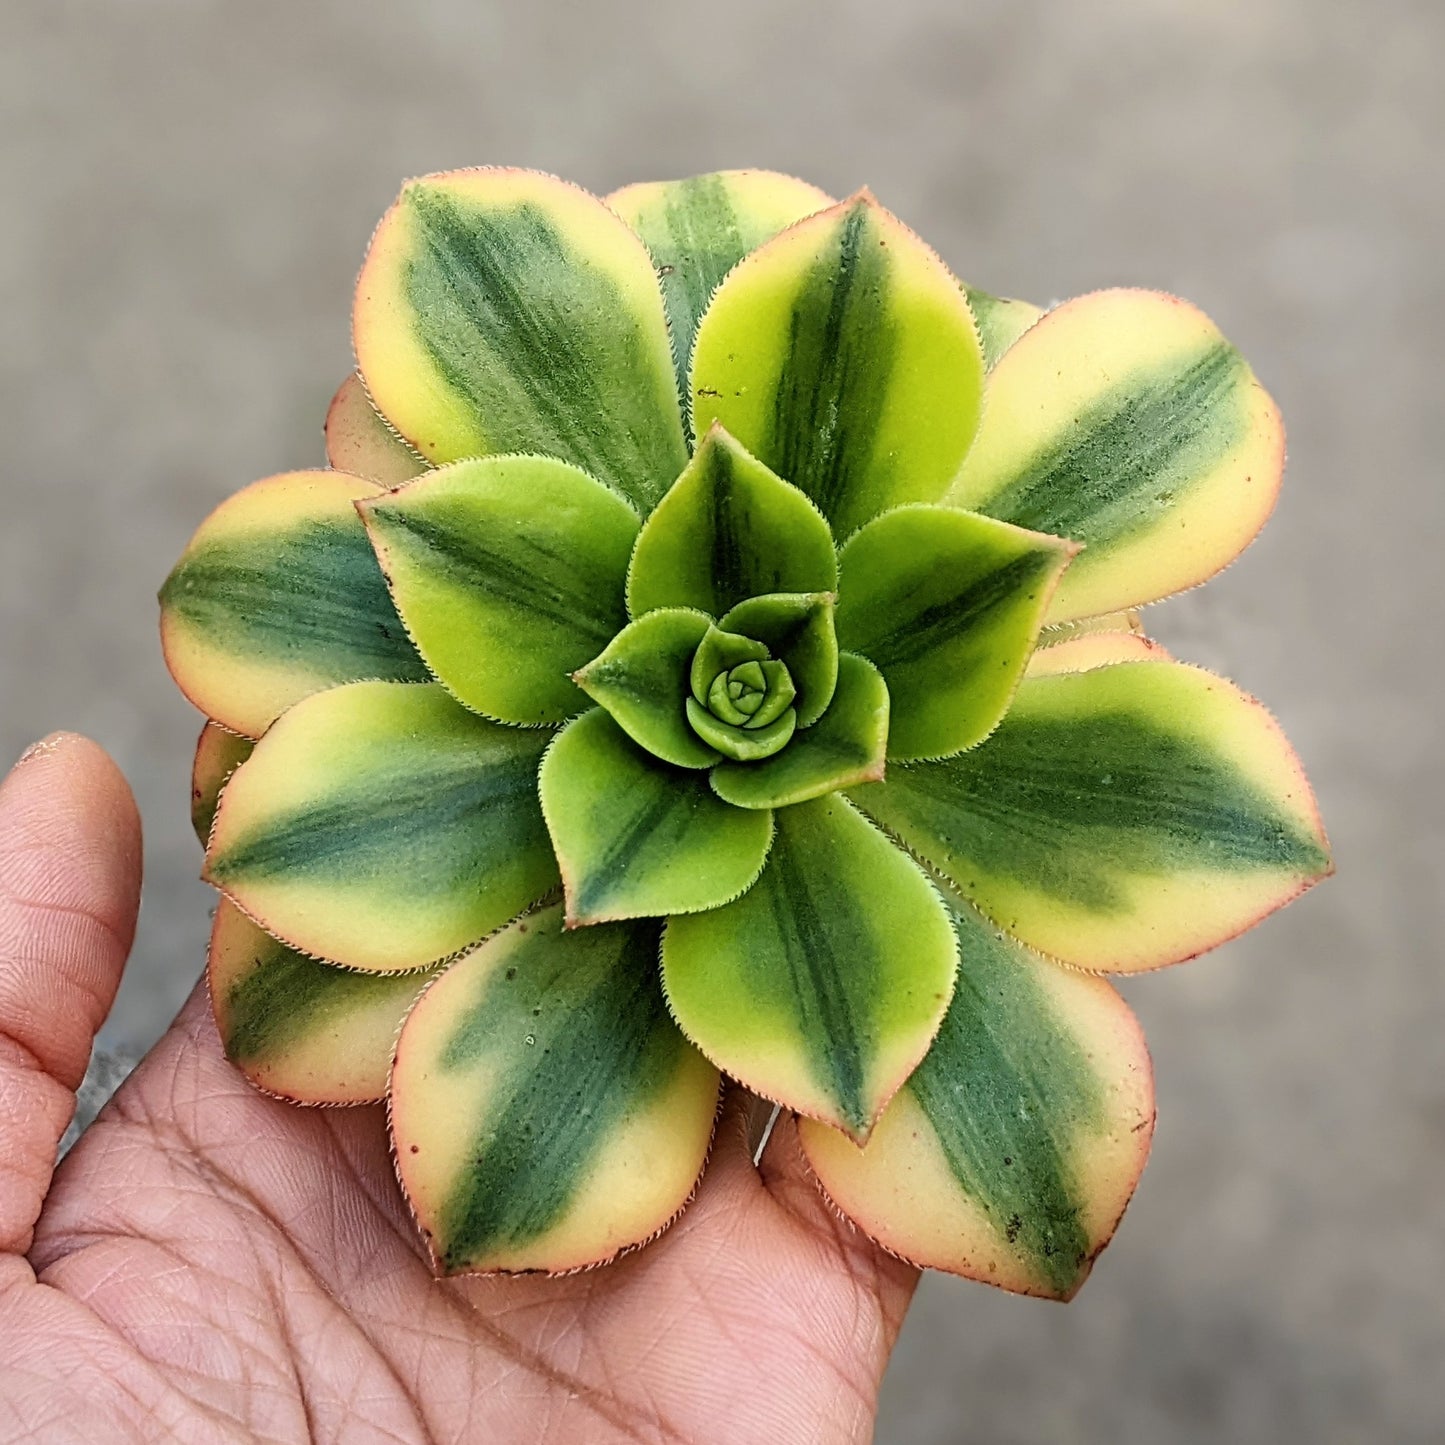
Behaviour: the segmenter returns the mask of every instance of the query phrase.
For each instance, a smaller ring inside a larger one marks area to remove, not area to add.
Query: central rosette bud
[[[707,631],[693,658],[690,671],[690,695],[685,701],[687,719],[699,738],[725,756],[736,761],[754,761],[776,753],[790,740],[797,726],[796,687],[786,663],[771,656],[769,646],[754,639],[714,627]]]

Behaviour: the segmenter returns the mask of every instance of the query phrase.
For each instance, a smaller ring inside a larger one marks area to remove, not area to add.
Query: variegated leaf
[[[427,965],[472,944],[554,887],[558,876],[537,798],[537,769],[551,731],[505,727],[470,714],[438,686],[364,682],[329,690],[297,705],[275,724],[225,788],[208,850],[205,876],[271,932],[299,951],[360,969],[395,972]]]
[[[359,506],[399,612],[431,672],[463,703],[489,717],[520,725],[560,722],[588,705],[569,675],[597,654],[626,622],[623,585],[639,519],[622,497],[571,465],[546,457],[494,456],[451,464]]]
[[[337,472],[310,471],[284,474],[254,484],[228,499],[201,525],[161,590],[162,642],[168,667],[180,688],[197,707],[230,730],[255,738],[290,705],[321,689],[359,679],[423,681],[428,675],[398,618],[353,501],[379,491],[375,484]]]
[[[1045,314],[1044,308],[1018,299],[999,297],[969,286],[966,291],[968,303],[977,323],[987,368],[992,369],[1007,350],[1026,330]]]
[[[984,422],[947,499],[951,504],[1086,544],[1056,596],[1049,619],[1062,621],[1152,601],[1202,582],[1232,560],[1258,532],[1274,506],[1284,463],[1284,435],[1278,411],[1241,356],[1200,311],[1175,297],[1146,291],[1114,290],[1084,296],[1052,310],[1012,346],[990,374]]]
[[[192,826],[203,847],[208,841],[221,791],[237,767],[249,757],[254,747],[254,741],[231,732],[208,720],[199,737],[192,768],[191,815]]]
[[[850,797],[939,871],[996,923],[1044,953],[1088,969],[1129,972],[1179,961],[1218,945],[1298,895],[1331,869],[1317,809],[1300,765],[1279,728],[1259,703],[1215,675],[1176,663],[1146,660],[1025,679],[1004,722],[984,745],[952,759],[892,767],[885,782],[855,790]]]
[[[435,174],[410,182],[378,226],[358,282],[354,318],[354,343],[361,373],[379,410],[427,459],[438,464],[486,454],[533,453],[565,459],[614,487],[645,512],[677,477],[688,459],[661,296],[647,248],[616,214],[593,196],[554,177],[524,170],[484,168]]]
[[[753,884],[764,864],[772,836],[772,812],[733,808],[711,792],[705,774],[665,764],[639,748],[604,710],[598,707],[567,724],[548,751],[539,776],[542,805],[564,882],[569,926],[712,909],[734,898]]]
[[[782,478],[808,494],[824,513],[840,541],[879,513],[904,503],[941,500],[975,434],[982,395],[983,361],[978,334],[961,288],[932,251],[866,192],[808,218],[753,252],[733,270],[714,297],[698,330],[691,375],[694,420],[700,435],[716,420]]]
[[[832,592],[837,582],[836,556],[829,527],[809,498],[747,453],[722,427],[715,424],[704,437],[692,461],[643,526],[630,562],[627,584],[628,606],[633,618],[662,607],[696,608],[716,618],[747,598],[777,592]]]
[[[888,755],[897,759],[946,756],[974,746],[991,731],[1005,711],[1032,650],[1048,604],[1076,549],[1074,544],[948,507],[919,505],[896,509],[872,521],[849,540],[841,555],[837,627],[840,644],[868,657],[883,673],[891,703]]]
[[[711,911],[669,920],[663,943],[663,979],[671,1008],[688,1037],[725,1072],[766,1097],[865,1139],[887,1101],[928,1050],[952,991],[957,955],[950,924],[938,896],[913,861],[836,794],[777,811],[777,837],[762,876],[739,900]]]
[[[1108,982],[1046,961],[1001,934],[961,900],[947,900],[961,952],[958,980],[946,1017],[929,1053],[893,1100],[862,1150],[836,1130],[804,1120],[799,1131],[809,1163],[829,1197],[867,1233],[904,1259],[1027,1294],[1066,1300],[1076,1293],[1117,1226],[1147,1159],[1154,1119],[1152,1071],[1141,1029],[1125,1003]]]
[[[328,410],[324,427],[327,460],[332,468],[388,487],[415,477],[426,470],[426,463],[390,429],[372,404],[359,375],[353,372],[343,382],[335,394]]]
[[[345,969],[298,954],[259,928],[224,897],[217,910],[208,957],[208,980],[214,1017],[226,1055],[259,1089],[294,1101],[311,1104],[354,1104],[385,1098],[394,1045],[404,1016],[436,970],[381,975]]]
[[[743,257],[789,225],[832,204],[831,198],[806,182],[767,170],[731,170],[699,175],[684,180],[636,183],[611,193],[605,200],[644,240],[657,267],[669,323],[680,399],[688,409],[688,369],[697,327],[710,298],[725,276]]]
[[[656,975],[659,923],[645,920],[564,932],[562,910],[553,908],[520,920],[453,965],[426,993],[408,1018],[398,1047],[391,1094],[391,1121],[400,1178],[440,1272],[567,1271],[604,1261],[660,1232],[686,1203],[705,1161],[718,1099],[718,1072],[687,1043],[667,1014]]]

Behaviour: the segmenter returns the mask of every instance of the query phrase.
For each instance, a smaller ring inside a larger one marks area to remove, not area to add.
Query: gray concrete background
[[[321,409],[348,365],[348,290],[370,229],[406,174],[488,161],[541,166],[603,191],[626,180],[746,164],[793,170],[840,194],[866,181],[976,285],[1045,300],[1121,281],[1174,289],[1206,307],[1247,354],[1281,403],[1291,431],[1291,469],[1276,522],[1225,578],[1149,616],[1165,642],[1264,695],[1288,728],[1316,781],[1342,870],[1337,880],[1210,959],[1127,986],[1155,1046],[1162,1117],[1153,1159],[1121,1236],[1078,1301],[1065,1310],[934,1277],[924,1283],[887,1383],[879,1438],[886,1442],[1394,1442],[1445,1438],[1445,1113],[1440,696],[1442,269],[1445,11],[1439,0],[1064,0],[930,0],[553,5],[454,0],[363,6],[336,0],[6,0],[0,27],[0,754],[58,726],[88,730],[113,750],[134,781],[148,827],[148,890],[138,951],[106,1037],[143,1044],[160,1029],[200,968],[207,904],[186,822],[188,754],[198,722],[167,681],[155,639],[153,591],[205,511],[252,478],[319,459]]]

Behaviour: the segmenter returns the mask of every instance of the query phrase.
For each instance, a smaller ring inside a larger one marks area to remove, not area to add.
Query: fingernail
[[[64,731],[56,731],[33,743],[22,752],[15,765],[16,769],[35,759],[56,753],[75,735]]]

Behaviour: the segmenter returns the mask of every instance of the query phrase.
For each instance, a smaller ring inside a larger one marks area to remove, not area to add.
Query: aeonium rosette
[[[1199,311],[1168,295],[1116,289],[1043,311],[962,287],[933,252],[865,192],[841,203],[770,172],[735,172],[626,188],[604,201],[539,173],[482,168],[411,182],[374,236],[355,296],[356,375],[341,387],[326,425],[330,470],[284,474],[240,492],[203,524],[162,592],[165,652],[178,683],[210,717],[196,760],[196,816],[219,906],[208,972],[226,1051],[260,1088],[303,1103],[388,1102],[401,1183],[443,1271],[566,1270],[603,1261],[662,1230],[690,1198],[707,1154],[723,1075],[800,1115],[799,1138],[822,1189],[861,1228],[900,1256],[1030,1293],[1069,1297],[1110,1235],[1142,1169],[1153,1124],[1151,1069],[1137,1022],[1104,975],[1178,962],[1237,933],[1329,871],[1325,841],[1301,768],[1267,712],[1224,680],[1166,657],[1127,610],[1204,581],[1245,547],[1271,510],[1283,463],[1280,419],[1244,361]]]

